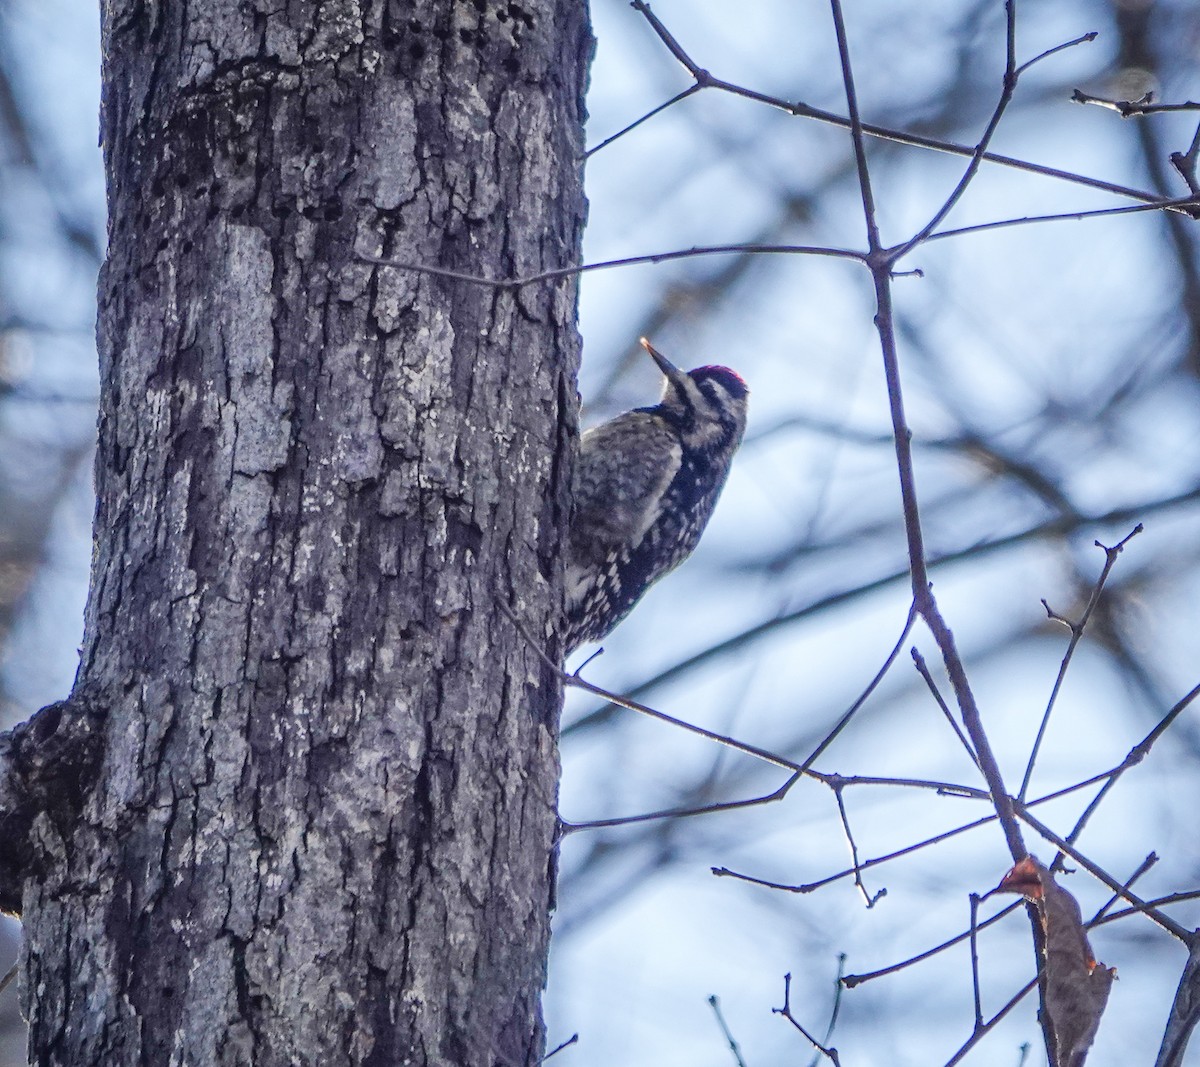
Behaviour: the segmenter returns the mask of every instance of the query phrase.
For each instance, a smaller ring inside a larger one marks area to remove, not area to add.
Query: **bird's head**
[[[686,372],[677,367],[643,338],[639,341],[666,378],[659,409],[674,420],[685,434],[699,439],[698,443],[738,443],[744,431],[747,411],[748,389],[742,378],[731,369],[723,366],[703,366]]]

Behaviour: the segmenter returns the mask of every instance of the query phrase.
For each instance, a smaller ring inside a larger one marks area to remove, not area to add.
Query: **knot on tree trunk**
[[[103,705],[90,694],[77,692],[68,700],[48,705],[23,723],[0,735],[0,910],[15,914],[20,913],[23,888],[27,879],[36,875],[31,835],[37,817],[45,815],[66,839],[94,782],[104,747]]]

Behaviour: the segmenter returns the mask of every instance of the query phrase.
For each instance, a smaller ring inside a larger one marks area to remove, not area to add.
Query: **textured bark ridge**
[[[572,282],[505,292],[362,263],[355,250],[478,274],[521,274],[575,263],[584,209],[580,182],[582,91],[590,45],[584,5],[560,0],[328,0],[279,4],[106,0],[103,132],[110,186],[110,253],[100,286],[101,410],[96,553],[79,685],[106,707],[101,758],[75,819],[33,820],[37,875],[24,881],[27,948],[22,988],[36,1064],[243,1064],[530,1065],[538,1063],[556,801],[558,683],[496,603],[504,599],[555,655],[577,353]]]

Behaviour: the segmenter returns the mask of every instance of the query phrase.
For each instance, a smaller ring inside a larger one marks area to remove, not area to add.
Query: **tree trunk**
[[[511,622],[506,604],[556,657],[569,455],[575,431],[575,287],[568,281],[502,290],[362,262],[359,251],[479,275],[519,275],[577,263],[581,222],[581,99],[590,44],[584,4],[562,0],[170,4],[106,0],[103,134],[109,182],[110,248],[100,287],[101,405],[95,562],[76,692],[25,748],[92,721],[101,741],[90,757],[62,761],[80,780],[32,819],[23,901],[27,948],[22,991],[38,1065],[239,1064],[534,1065],[542,1054],[539,995],[544,981],[556,822],[558,678]]]

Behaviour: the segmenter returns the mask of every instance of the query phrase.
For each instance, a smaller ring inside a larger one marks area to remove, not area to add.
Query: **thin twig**
[[[1094,586],[1088,602],[1078,622],[1073,623],[1052,611],[1044,599],[1041,601],[1050,619],[1060,621],[1070,629],[1071,637],[1063,657],[1034,741],[1028,759],[1018,796],[1022,801],[1026,797],[1042,742],[1054,708],[1076,649],[1083,636],[1086,627],[1098,603],[1109,576],[1126,544],[1144,530],[1143,524],[1139,523],[1122,540],[1112,547],[1105,546],[1097,540],[1094,544],[1106,552],[1106,561]]]
[[[939,231],[928,236],[927,242],[1002,228],[1059,221],[1076,221],[1109,216],[1133,214],[1162,210],[1166,208],[1193,209],[1200,207],[1200,200],[1197,195],[1199,190],[1190,195],[1152,204],[1125,205],[1120,207],[1016,217]]]
[[[804,768],[772,752],[690,723],[595,685],[582,678],[578,671],[569,673],[553,661],[520,620],[502,599],[498,598],[496,602],[499,609],[514,625],[530,647],[549,668],[559,674],[564,684],[599,696],[613,704],[668,723],[732,749],[755,757],[774,766],[798,772]]]
[[[739,1046],[730,1029],[720,1009],[719,998],[715,995],[709,995],[708,1001],[724,1037],[733,1055],[738,1067],[746,1067]]]
[[[982,724],[982,719],[952,632],[942,616],[931,590],[926,589],[921,612],[942,653],[945,666],[957,699],[965,728],[978,758],[980,770],[990,790],[999,821],[1014,861],[1018,861],[1028,853],[1013,810],[1013,802],[1005,787],[1002,774]]]
[[[1200,695],[1200,683],[1174,705],[1144,737],[1129,752],[1119,765],[1101,775],[1096,776],[1090,781],[1103,781],[1103,785],[1078,818],[1067,839],[1072,844],[1078,840],[1091,817],[1127,771],[1144,760],[1158,740],[1176,720]],[[1064,853],[1060,851],[1050,865],[1050,871],[1060,869]]]
[[[1126,891],[1151,868],[1158,862],[1159,858],[1156,853],[1150,852],[1139,866],[1125,883],[1123,887]],[[1115,892],[1097,912],[1088,925],[1090,926],[1098,924],[1109,910],[1122,896]]]
[[[569,1038],[562,1042],[543,1057],[541,1062],[544,1062],[564,1049],[579,1042],[579,1034],[575,1033]]]
[[[1110,874],[1039,820],[1029,812],[1026,805],[1018,804],[1016,808],[1020,818],[1048,842],[1054,845],[1135,908],[1162,928],[1186,944],[1191,944],[1192,932],[1128,890]]]
[[[985,1023],[980,1023],[978,1015],[972,1033],[967,1041],[947,1063],[946,1067],[959,1063],[968,1051],[974,1047],[985,1036],[1040,982],[1044,975],[1044,967],[1039,965],[1039,973],[1006,1003],[1004,1007]],[[1125,884],[1125,891],[1148,868],[1143,863]],[[1088,928],[1101,922],[1104,908],[1089,921],[1083,925]],[[1006,914],[1020,904],[1013,904],[1000,914]]]
[[[1116,112],[1126,118],[1162,113],[1185,111],[1200,111],[1200,103],[1189,101],[1173,103],[1153,103],[1151,93],[1140,101],[1114,100],[1095,96],[1075,88],[1070,99],[1079,104],[1100,106]]]
[[[819,1042],[793,1015],[790,1003],[790,994],[791,976],[789,972],[784,976],[785,988],[785,998],[784,1005],[780,1008],[773,1008],[772,1012],[783,1017],[812,1045],[815,1050],[828,1058],[836,1067],[840,1067],[840,1062],[836,1048]]]
[[[802,763],[795,763],[771,752],[690,723],[592,684],[579,676],[578,671],[572,674],[555,667],[540,647],[533,646],[545,662],[560,672],[565,684],[600,696],[613,704],[663,721],[737,751],[751,755],[793,773],[781,786],[769,794],[741,800],[718,802],[698,807],[668,809],[642,814],[576,823],[561,822],[562,832],[566,834],[586,830],[612,827],[661,819],[692,816],[733,810],[775,802],[783,799],[801,776],[807,774],[828,784],[831,776],[812,771],[812,765],[844,729],[885,677],[902,648],[915,619],[914,611],[910,608],[901,634],[882,665],[857,699],[839,719]],[[499,605],[532,645],[532,638],[503,602]],[[936,783],[952,791],[958,788],[951,783]]]
[[[843,797],[843,785],[833,788],[842,828],[849,846],[854,873],[854,883],[861,893],[867,908],[871,909],[887,892],[886,887],[882,887],[878,892],[873,895],[869,893],[862,879],[860,861],[857,847],[849,821]]]
[[[636,0],[631,6],[643,14],[664,45],[702,88],[710,88],[769,106],[796,117],[805,118],[850,130],[853,124],[849,118],[800,102],[789,101],[717,78],[693,60],[642,0]],[[1158,206],[1164,199],[1153,193],[988,151],[982,158],[989,163],[1100,190]],[[860,128],[865,135],[895,143],[969,158],[975,154],[975,147],[863,122]],[[1078,42],[1068,42],[1063,48]]]
[[[1193,939],[1185,966],[1178,985],[1154,1067],[1181,1067],[1190,1038],[1200,1020],[1200,935]]]
[[[750,255],[802,255],[827,257],[865,263],[866,255],[860,251],[829,246],[750,244],[698,246],[659,253],[638,255],[554,269],[524,276],[500,278],[480,275],[358,251],[355,257],[361,262],[499,290],[517,290],[540,282],[557,281],[596,271],[727,254]],[[927,242],[1009,227],[1058,221],[1071,221],[1117,215],[1175,209],[1191,213],[1200,208],[1200,185],[1189,196],[1158,200],[1121,207],[1008,218],[930,233],[923,240]],[[1188,160],[1193,171],[1195,166],[1194,152],[1185,155],[1173,154],[1172,162]],[[895,272],[896,278],[906,273],[920,275],[921,271]],[[883,250],[893,258],[897,253],[895,248]]]
[[[840,0],[830,0],[837,42],[844,92],[846,98],[860,194],[867,232],[869,253],[874,256],[881,248],[869,168],[867,163],[862,119],[859,109],[844,17]]]
[[[1015,72],[1018,77],[1036,64],[1058,53],[1085,43],[1092,43],[1098,38],[1098,31],[1090,31],[1077,37],[1046,50],[1017,67]]]
[[[889,653],[884,663],[861,694],[834,725],[801,765],[802,770],[807,771],[826,750],[845,728],[885,677],[899,654],[911,630],[916,618],[915,606],[910,606],[901,635]]]
[[[700,91],[702,86],[695,83],[651,110],[585,152],[583,158],[587,159],[652,118],[676,104]]]
[[[1139,763],[1168,728],[1200,695],[1199,684],[1167,712],[1159,722],[1130,752],[1119,765],[1025,803],[1027,809],[1057,800],[1102,782],[1102,788],[1077,822],[1068,841],[1073,841],[1082,830],[1087,818],[1116,781],[1129,769]],[[977,819],[884,855],[863,861],[857,869],[866,870],[935,845],[951,838],[989,824],[997,819],[995,814]],[[787,892],[809,893],[854,874],[855,868],[849,868],[813,882],[798,885],[773,882],[736,872],[724,867],[713,867],[712,874],[729,877]],[[926,786],[930,784],[909,780],[872,779],[876,783],[891,781],[900,784]],[[983,797],[983,791],[963,791],[954,795]],[[1168,899],[1192,900],[1195,894],[1183,894]],[[1149,906],[1156,907],[1158,902],[1151,901]]]
[[[942,780],[909,778],[904,777],[859,775],[847,776],[839,774],[809,770],[808,775],[835,790],[848,787],[874,786],[908,788],[937,792],[939,795],[980,800],[989,799],[990,794],[987,790]]]
[[[881,344],[897,460],[915,609],[923,618],[938,645],[961,710],[963,722],[992,795],[997,814],[1015,861],[1027,853],[999,767],[991,750],[953,635],[942,617],[929,585],[912,455],[911,432],[905,416],[891,300],[891,260],[880,253],[879,233],[858,105],[841,0],[830,0],[847,102],[869,247],[868,262],[874,278],[877,310],[875,320]]]
[[[992,794],[992,800],[1014,861],[1019,861],[1027,852],[998,763],[993,753],[952,632],[942,615],[929,581],[914,473],[910,429],[905,415],[893,316],[890,274],[885,264],[872,260],[868,262],[874,277],[877,306],[876,325],[880,340],[888,392],[903,508],[914,602],[938,646],[960,710],[962,721],[983,776]],[[1008,49],[1010,61],[1015,47],[1015,0],[1006,0]]]
[[[736,652],[779,628],[812,618],[829,609],[862,599],[907,579],[911,581],[910,570],[906,567],[849,589],[840,591],[810,602],[796,610],[761,621],[690,656],[635,685],[630,692],[645,693],[686,675],[718,657]],[[1105,527],[1135,520],[1148,514],[1164,512],[1200,501],[1200,487],[1193,487],[1179,493],[1134,505],[1113,509],[1103,514],[1057,516],[1005,536],[940,555],[927,562],[927,569],[934,570],[967,559],[975,559],[1012,548],[1040,538],[1058,538],[1081,528]],[[562,729],[565,735],[602,725],[615,709],[610,703],[588,713]]]
[[[1093,31],[1047,50],[1018,67],[1016,60],[1016,19],[1015,0],[1006,2],[1006,61],[1000,96],[991,116],[963,174],[954,188],[939,209],[925,226],[901,246],[892,251],[897,261],[929,238],[962,198],[977,174],[989,147],[1015,93],[1020,76],[1026,71],[1046,58],[1083,43],[1094,41],[1097,35]]]
[[[914,956],[875,971],[846,976],[843,980],[845,984],[849,988],[898,972],[941,953],[971,938],[973,931],[969,929]],[[1013,911],[1023,906],[1023,902],[1019,900],[1006,905],[1003,909],[977,925],[976,930],[983,930],[998,922]]]
[[[1006,61],[1000,96],[982,136],[976,147],[964,172],[947,198],[926,225],[894,252],[897,261],[924,241],[949,214],[965,193],[977,174],[987,150],[1014,94],[1019,76],[1016,63],[1015,18],[1015,0],[1006,0]]]
[[[978,909],[981,898],[979,894],[973,892],[969,895],[970,915],[969,934],[970,956],[974,1006],[974,1026],[977,1031],[983,1024],[979,970],[978,946],[977,942],[978,920]]]
[[[807,763],[799,764],[760,747],[740,741],[726,735],[696,725],[600,687],[574,674],[563,672],[564,684],[600,697],[616,705],[669,724],[736,751],[749,755],[779,768],[801,773],[807,770]]]
[[[997,817],[993,814],[956,827],[884,855],[863,861],[857,869],[863,871],[892,861],[903,856],[934,846],[954,837],[992,823]],[[779,883],[738,872],[725,867],[713,867],[710,872],[717,877],[729,877],[764,887],[799,894],[806,894],[853,875],[856,868],[849,868],[810,883],[798,884]]]
[[[843,997],[844,987],[842,982],[847,953],[841,952],[838,957],[837,973],[834,980],[834,993],[829,1022],[823,1038],[823,1044],[827,1046],[831,1044],[839,1016]],[[818,1052],[813,1061],[814,1067],[819,1057]]]
[[[1176,903],[1187,903],[1200,899],[1200,889],[1169,894],[1149,900],[1148,905],[1155,908],[1159,908]],[[1141,909],[1130,907],[1121,909],[1115,912],[1108,912],[1101,918],[1097,920],[1096,925],[1103,925],[1142,914]]]
[[[969,757],[978,769],[979,763],[968,739],[960,727],[951,710],[942,696],[933,678],[923,657],[915,646],[910,650],[916,668],[925,682],[932,695],[955,734]]]
[[[961,1062],[968,1052],[972,1049],[1030,993],[1038,985],[1038,978],[1031,980],[1023,987],[989,1020],[981,1026],[975,1028],[968,1039],[946,1063],[943,1067],[952,1067]]]
[[[683,818],[732,811],[782,801],[803,775],[796,773],[791,776],[778,788],[770,793],[750,798],[716,802],[691,808],[671,808],[629,816],[623,816],[572,823],[560,821],[561,831],[564,836],[576,832],[630,825],[659,820]]]
[[[990,824],[998,819],[995,813],[971,821],[881,856],[864,861],[858,867],[864,871],[938,844],[957,836]],[[723,867],[713,867],[712,874],[722,877],[730,877],[769,888],[795,893],[806,894],[853,875],[856,869],[849,868],[810,883],[798,884],[778,883],[748,875]],[[1090,786],[1105,781],[1121,769],[1123,765],[1027,802],[1026,807],[1034,807],[1063,798]],[[973,791],[961,790],[952,794],[984,800],[990,799],[990,792],[982,790]],[[889,780],[899,785],[926,785],[913,780]],[[947,790],[939,788],[938,792],[951,796]]]
[[[506,278],[490,277],[380,256],[360,251],[355,254],[361,262],[502,290],[515,290],[540,282],[561,280],[596,271],[643,264],[653,264],[702,256],[732,254],[768,254],[813,255],[859,261],[864,259],[863,254],[852,250],[818,246],[729,244],[714,246],[700,246],[661,253],[639,255],[549,270],[525,276]]]
[[[1189,148],[1185,153],[1175,152],[1170,154],[1169,159],[1172,165],[1180,175],[1189,189],[1194,194],[1200,194],[1200,181],[1197,177],[1197,165],[1200,158],[1200,123],[1198,125]]]

